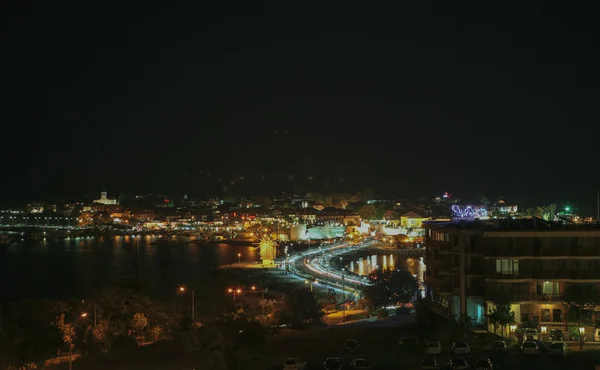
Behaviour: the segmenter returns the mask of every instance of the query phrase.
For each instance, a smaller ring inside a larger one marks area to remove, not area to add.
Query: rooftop
[[[424,227],[429,229],[475,230],[496,231],[595,231],[600,231],[600,223],[566,223],[559,221],[548,221],[536,217],[532,218],[511,218],[484,220],[474,220],[428,221],[424,221]]]

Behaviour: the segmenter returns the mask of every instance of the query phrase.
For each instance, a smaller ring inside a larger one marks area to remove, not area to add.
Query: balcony
[[[482,266],[472,266],[469,268],[467,268],[466,274],[469,275],[482,275],[484,274],[484,270]]]
[[[466,292],[467,296],[476,297],[480,297],[484,296],[484,288],[480,286],[475,286],[477,287],[470,287],[469,289],[468,287]]]
[[[557,294],[556,295],[544,294],[538,294],[529,292],[521,293],[505,293],[485,293],[486,299],[494,301],[495,300],[508,300],[511,302],[533,301],[544,302],[562,302],[562,296]]]
[[[493,272],[488,271],[485,275],[486,278],[491,279],[536,279],[543,280],[566,279],[598,280],[600,280],[600,271],[567,270],[534,270],[524,271],[522,270],[517,273],[511,274],[504,274],[491,271]]]
[[[488,250],[486,255],[490,257],[499,258],[522,257],[529,257],[533,259],[540,257],[554,257],[558,259],[562,257],[576,258],[580,257],[583,259],[590,257],[598,257],[597,250],[592,248],[584,249],[572,248],[564,247],[566,248],[544,249],[536,251],[532,249],[523,249],[515,248],[514,250],[506,249],[500,249],[502,250],[494,249]]]

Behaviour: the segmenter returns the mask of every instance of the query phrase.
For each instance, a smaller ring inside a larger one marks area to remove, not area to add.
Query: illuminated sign
[[[460,219],[465,219],[486,218],[488,215],[487,208],[483,205],[452,205],[451,209],[452,211],[453,218]]]

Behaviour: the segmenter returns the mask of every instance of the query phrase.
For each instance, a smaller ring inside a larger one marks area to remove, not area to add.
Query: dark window
[[[539,238],[535,238],[534,243],[534,255],[539,256],[542,254],[542,246],[541,239]]]
[[[551,321],[550,310],[548,309],[541,309],[542,322],[549,322]]]
[[[561,309],[554,309],[552,310],[553,322],[562,322],[562,313]]]

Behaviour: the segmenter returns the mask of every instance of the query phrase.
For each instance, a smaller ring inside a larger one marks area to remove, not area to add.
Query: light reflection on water
[[[349,262],[348,267],[349,271],[361,275],[367,275],[377,268],[407,269],[411,274],[416,275],[418,281],[423,281],[423,274],[426,268],[422,257],[411,257],[403,258],[402,256],[391,254],[374,254],[369,256],[360,257],[356,260]]]
[[[224,244],[188,243],[174,243],[156,244],[156,237],[128,236],[108,236],[89,238],[69,238],[53,240],[49,239],[36,242],[24,242],[0,246],[0,300],[14,300],[26,298],[57,298],[84,297],[92,291],[106,285],[135,279],[137,273],[137,278],[147,286],[151,293],[160,297],[167,297],[173,294],[173,287],[182,284],[194,284],[200,289],[209,289],[210,270],[216,266],[238,262],[238,252],[242,262],[253,262],[259,260],[258,250],[253,246]]]

